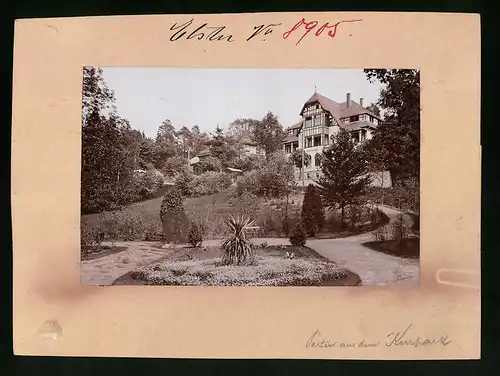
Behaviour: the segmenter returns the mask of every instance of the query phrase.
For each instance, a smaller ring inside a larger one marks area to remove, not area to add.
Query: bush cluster
[[[229,174],[222,172],[208,171],[199,175],[196,175],[190,171],[182,171],[175,177],[175,184],[184,196],[199,196],[216,194],[230,187],[232,183],[232,180]]]
[[[366,198],[376,204],[383,204],[401,209],[402,210],[414,211],[419,212],[420,201],[419,186],[408,185],[410,186],[398,186],[390,188],[372,187],[367,187],[366,192]]]

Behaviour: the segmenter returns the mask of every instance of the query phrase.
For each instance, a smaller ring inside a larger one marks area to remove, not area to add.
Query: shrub
[[[130,184],[130,191],[125,194],[131,198],[126,199],[124,203],[127,203],[133,201],[145,200],[153,197],[156,192],[163,186],[164,180],[164,175],[158,170],[153,169],[145,172],[135,173]]]
[[[384,226],[382,227],[375,229],[377,230],[372,231],[372,236],[373,236],[375,241],[380,241],[382,242],[387,240],[388,238],[388,232],[386,227]]]
[[[358,228],[363,222],[363,216],[364,214],[362,206],[350,204],[348,210],[347,217],[348,221],[347,222],[349,228],[354,229]]]
[[[236,159],[233,163],[233,167],[239,169],[243,171],[249,171],[258,169],[264,165],[265,161],[265,157],[260,155],[247,155]]]
[[[342,228],[341,220],[340,219],[338,214],[334,211],[332,211],[328,216],[326,223],[326,225],[329,231],[335,233],[335,232],[339,232]]]
[[[405,219],[403,214],[399,214],[391,225],[391,237],[393,241],[394,239],[397,243],[401,244],[409,237],[410,233],[410,227],[408,223]]]
[[[270,156],[268,161],[261,169],[249,171],[239,178],[236,183],[236,191],[238,195],[242,194],[245,190],[260,196],[271,197],[283,197],[290,189],[290,185],[293,181],[294,173],[292,163],[287,160],[288,159],[279,153],[277,153]]]
[[[184,242],[186,239],[186,229],[188,225],[187,217],[185,213],[182,196],[180,190],[176,187],[171,187],[165,194],[163,198],[160,210],[160,218],[162,222],[164,235],[166,241],[175,243],[180,242]]]
[[[306,233],[303,227],[301,222],[298,222],[293,231],[289,239],[291,244],[295,246],[304,246],[306,242]]]
[[[222,264],[227,265],[243,265],[251,263],[254,261],[253,256],[253,249],[250,242],[245,235],[245,228],[253,225],[253,221],[248,218],[240,217],[234,217],[230,216],[225,222],[230,232],[229,237],[222,243],[221,248],[223,256],[222,257]]]
[[[187,162],[186,158],[184,158],[180,156],[175,156],[167,159],[162,169],[165,175],[170,177],[174,176],[179,172],[186,168]]]
[[[208,172],[220,172],[222,169],[222,165],[221,161],[217,158],[212,156],[209,156],[205,158],[199,163],[199,168],[203,173]]]
[[[188,239],[190,244],[194,247],[195,247],[202,243],[203,239],[203,232],[199,225],[195,223],[191,223],[188,235]]]
[[[259,175],[259,170],[253,170],[245,173],[237,179],[236,184],[236,191],[237,195],[241,195],[246,192],[257,195],[260,190]]]
[[[216,172],[210,171],[197,176],[192,183],[193,195],[198,196],[209,195],[218,193],[230,187],[232,182],[230,175],[226,173],[222,172]]]
[[[325,216],[320,194],[316,189],[316,188],[313,184],[309,184],[307,188],[302,206],[301,218],[306,232],[308,236],[315,236],[316,233],[322,229],[325,223]]]
[[[81,250],[82,254],[84,254],[95,251],[99,250],[101,248],[105,233],[99,228],[95,226],[91,226],[86,219],[82,218],[81,221],[81,231],[80,238]]]
[[[195,176],[192,172],[187,169],[183,169],[175,176],[175,185],[184,196],[189,196],[193,195],[194,191],[194,186]]]
[[[150,217],[140,213],[127,210],[119,210],[121,211],[106,212],[102,214],[99,220],[99,226],[102,228],[106,235],[106,239],[113,241],[118,240],[128,241],[135,240],[159,240],[162,232],[161,223],[155,218]]]

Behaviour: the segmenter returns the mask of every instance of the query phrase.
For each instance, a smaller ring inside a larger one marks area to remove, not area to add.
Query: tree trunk
[[[344,229],[345,225],[344,220],[344,210],[345,206],[346,205],[342,204],[341,209],[341,223],[340,225],[341,229]]]

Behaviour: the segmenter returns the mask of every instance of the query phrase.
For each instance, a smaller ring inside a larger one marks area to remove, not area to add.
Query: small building
[[[238,177],[242,175],[243,173],[244,172],[240,169],[233,168],[227,167],[226,172],[228,172],[230,174],[233,186],[238,178]]]

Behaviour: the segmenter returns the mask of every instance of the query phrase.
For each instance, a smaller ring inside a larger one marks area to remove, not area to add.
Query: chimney
[[[360,106],[363,107],[363,98],[360,98]]]
[[[347,108],[351,108],[350,107],[351,93],[347,93],[346,101],[347,107]]]

